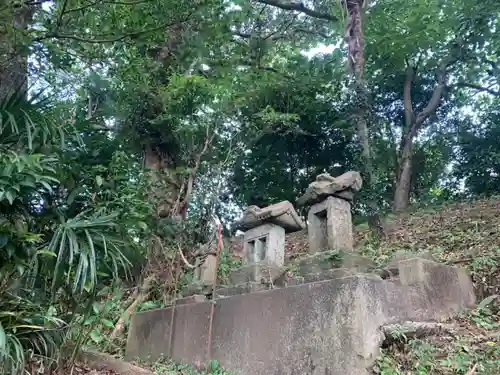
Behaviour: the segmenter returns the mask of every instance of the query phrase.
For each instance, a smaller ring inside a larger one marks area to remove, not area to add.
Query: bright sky
[[[333,52],[340,44],[340,43],[336,45],[332,44],[327,45],[323,44],[318,45],[317,47],[313,48],[308,51],[303,51],[302,53],[307,56],[311,58],[312,57],[319,54],[329,54]]]

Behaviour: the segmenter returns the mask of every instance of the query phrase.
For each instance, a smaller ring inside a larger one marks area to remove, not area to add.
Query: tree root
[[[141,286],[137,288],[133,295],[129,300],[133,301],[129,304],[127,303],[128,306],[125,311],[120,317],[116,323],[114,328],[110,336],[110,341],[112,342],[122,335],[125,327],[125,323],[137,305],[138,305],[147,299],[149,295],[149,291],[152,283],[155,279],[154,275],[149,277],[145,278]]]

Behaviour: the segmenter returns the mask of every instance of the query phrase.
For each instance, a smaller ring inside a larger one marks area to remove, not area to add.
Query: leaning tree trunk
[[[362,22],[362,17],[364,0],[346,0],[345,4],[347,9],[348,16],[345,31],[344,38],[348,47],[348,67],[354,78],[354,82],[355,104],[356,108],[352,118],[355,123],[362,150],[363,168],[365,182],[369,196],[367,202],[369,224],[372,230],[380,236],[385,234],[385,232],[379,210],[378,205],[374,196],[375,174],[369,134],[369,123],[370,111],[369,94],[364,77],[364,67],[365,63],[364,52],[364,40]]]

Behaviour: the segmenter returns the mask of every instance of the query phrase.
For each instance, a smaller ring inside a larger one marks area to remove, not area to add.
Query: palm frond
[[[0,147],[4,150],[12,149],[17,150],[33,150],[40,146],[44,146],[50,143],[59,142],[64,145],[65,133],[67,130],[56,121],[49,114],[51,110],[51,104],[49,99],[43,96],[43,91],[33,94],[28,98],[26,92],[19,92],[0,104]]]
[[[121,241],[117,235],[116,215],[105,215],[95,214],[91,216],[84,212],[68,220],[61,219],[61,223],[56,230],[48,246],[48,250],[57,256],[55,264],[52,285],[52,295],[55,296],[57,291],[65,282],[71,285],[73,293],[80,293],[86,290],[92,290],[97,286],[98,267],[106,267],[112,270],[114,276],[118,277],[119,270],[130,268],[130,262],[120,249]]]
[[[21,374],[25,367],[28,354],[44,358],[51,359],[56,358],[57,353],[62,341],[65,324],[62,320],[57,318],[45,311],[41,305],[31,302],[28,298],[24,298],[7,293],[0,294],[0,360],[2,373],[9,374]]]

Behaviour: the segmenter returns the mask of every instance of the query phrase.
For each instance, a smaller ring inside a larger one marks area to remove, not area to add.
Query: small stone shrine
[[[343,251],[353,251],[353,240],[351,210],[351,203],[355,192],[359,191],[362,185],[362,179],[358,172],[351,171],[345,173],[338,177],[333,177],[326,173],[318,175],[315,181],[310,184],[305,193],[297,202],[299,206],[312,205],[309,210],[308,217],[308,236],[310,253],[314,254],[318,252],[330,250]]]
[[[305,224],[297,214],[292,204],[288,201],[284,201],[264,208],[260,208],[256,206],[249,206],[245,211],[241,220],[235,224],[235,229],[244,230],[243,267],[230,276],[232,285],[239,285],[250,282],[260,284],[264,279],[271,283],[283,272],[284,260],[285,234],[301,230],[305,228]]]

